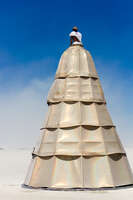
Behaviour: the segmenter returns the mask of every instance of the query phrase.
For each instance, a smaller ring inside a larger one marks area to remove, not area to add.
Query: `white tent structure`
[[[61,57],[58,68],[56,73],[55,80],[48,94],[48,113],[43,128],[41,128],[41,133],[39,141],[35,147],[32,160],[27,175],[26,179],[24,184],[36,188],[44,187],[53,188],[88,188],[115,187],[133,184],[133,179],[132,175],[125,152],[116,131],[115,125],[113,123],[107,109],[105,99],[95,67],[93,60],[89,52],[79,45],[72,45],[65,51]]]

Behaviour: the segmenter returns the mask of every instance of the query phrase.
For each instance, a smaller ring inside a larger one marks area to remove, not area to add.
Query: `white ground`
[[[133,187],[121,189],[114,190],[108,191],[110,190],[92,191],[49,191],[36,189],[36,190],[22,188],[21,185],[23,183],[28,167],[31,157],[31,153],[30,155],[31,150],[0,150],[0,200],[67,200],[65,199],[74,200],[115,200],[113,199],[120,200],[133,200]],[[126,149],[129,161],[132,168],[133,170],[133,149]]]

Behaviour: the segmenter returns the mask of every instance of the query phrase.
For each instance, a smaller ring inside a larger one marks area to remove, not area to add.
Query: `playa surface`
[[[45,200],[67,200],[65,199],[74,200],[100,200],[98,199],[107,200],[115,200],[113,199],[120,200],[125,200],[125,199],[129,200],[133,199],[133,187],[120,188],[115,190],[108,190],[86,191],[53,191],[37,189],[31,189],[23,188],[21,185],[23,184],[31,157],[31,150],[20,149],[14,150],[2,150],[1,148],[0,153],[0,199],[5,200]],[[130,164],[133,170],[133,149],[131,148],[127,148],[126,150]]]

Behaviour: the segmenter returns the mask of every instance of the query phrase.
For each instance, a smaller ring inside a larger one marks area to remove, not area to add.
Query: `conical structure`
[[[116,131],[115,127],[107,110],[104,96],[94,64],[90,53],[81,46],[77,45],[73,45],[66,50],[61,57],[54,82],[48,94],[48,105],[49,107],[47,116],[43,127],[41,130],[41,137],[34,150],[32,159],[25,182],[25,185],[36,187],[63,188],[89,188],[112,187],[133,184],[133,179],[126,155]]]

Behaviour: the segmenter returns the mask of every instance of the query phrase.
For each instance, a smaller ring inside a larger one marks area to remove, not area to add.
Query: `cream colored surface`
[[[116,153],[120,153],[124,154],[125,152],[120,143],[116,131],[114,127],[110,128],[100,127],[73,127],[75,128],[56,129],[52,130],[44,129],[41,131],[41,135],[34,151],[35,154],[39,156],[63,155],[91,155],[89,156],[96,155],[108,155]]]
[[[98,77],[93,61],[91,56],[88,51],[86,51],[83,47],[77,46],[71,46],[64,52],[60,60],[58,68],[56,74],[56,78],[75,77],[92,77],[96,78]]]
[[[70,102],[68,101],[73,101],[92,102],[105,102],[105,101],[102,89],[98,79],[88,78],[68,78],[64,79],[56,79],[53,84],[48,95],[48,102],[50,103],[65,101]]]
[[[100,189],[96,191],[53,191],[38,189],[29,189],[21,187],[22,182],[23,184],[25,174],[27,170],[31,156],[31,150],[14,150],[11,149],[7,150],[1,150],[0,153],[1,162],[0,167],[0,200],[69,200],[100,200],[98,199],[107,200],[132,200],[133,198],[133,187],[127,187],[110,190],[106,189],[107,190]],[[129,160],[131,167],[133,167],[133,148],[126,148],[126,150]]]
[[[47,116],[44,124],[41,130],[41,134],[33,152],[33,158],[30,165],[25,182],[25,185],[35,187],[66,188],[91,188],[114,187],[133,184],[133,179],[126,155],[119,138],[117,135],[115,127],[108,112],[104,96],[92,58],[88,51],[86,51],[82,46],[71,46],[62,54],[56,74],[55,80],[48,94],[48,104],[49,106]]]
[[[32,168],[34,168],[32,175],[30,178],[31,182],[28,181],[28,185],[36,187],[42,187],[65,188],[72,188],[88,188],[111,187],[129,184],[132,182],[132,178],[130,174],[130,171],[126,157],[127,156],[121,155],[116,155],[114,154],[110,156],[73,156],[52,156],[40,158],[36,157],[32,163],[31,161]],[[44,177],[43,174],[47,174]]]
[[[60,103],[54,104],[50,104],[49,107],[48,114],[43,128],[62,128],[76,126],[80,125],[97,126],[113,126],[113,124],[106,107],[105,104],[89,103],[76,102],[76,103],[71,102],[71,103],[62,102]]]

